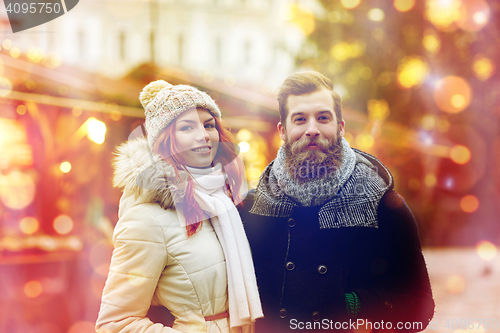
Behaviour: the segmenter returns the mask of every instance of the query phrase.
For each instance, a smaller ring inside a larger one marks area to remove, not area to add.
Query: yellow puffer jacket
[[[173,187],[165,187],[165,177],[173,176],[173,170],[156,155],[149,155],[146,139],[137,139],[120,146],[115,161],[114,186],[125,188],[120,203],[119,220],[115,228],[113,238],[114,248],[109,273],[103,293],[101,306],[95,330],[101,333],[130,332],[165,333],[169,332],[248,333],[253,331],[253,325],[230,330],[228,317],[206,322],[205,317],[220,314],[228,310],[226,265],[222,249],[210,222],[206,219],[199,230],[192,237],[187,237],[185,226],[179,222],[178,212],[174,208],[175,198],[183,196],[183,184]],[[175,318],[173,328],[166,327],[161,324],[155,324],[145,317],[151,305],[162,305],[169,309]]]

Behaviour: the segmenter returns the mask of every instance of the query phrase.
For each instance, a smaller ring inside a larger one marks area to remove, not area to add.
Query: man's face
[[[288,112],[286,120],[286,126],[278,122],[278,129],[281,139],[287,143],[292,144],[301,139],[309,139],[310,143],[304,148],[307,150],[317,150],[318,146],[314,141],[320,138],[325,139],[331,142],[337,142],[339,136],[343,136],[345,132],[343,119],[339,124],[336,117],[332,95],[329,90],[324,88],[309,94],[301,95],[290,95],[287,100]]]

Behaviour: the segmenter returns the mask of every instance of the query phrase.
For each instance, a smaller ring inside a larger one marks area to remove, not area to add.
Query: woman
[[[113,234],[114,250],[104,292],[95,331],[106,333],[119,332],[252,332],[255,319],[263,317],[249,247],[240,218],[234,206],[239,200],[242,166],[228,132],[220,123],[220,111],[214,101],[205,93],[186,85],[173,86],[162,80],[150,83],[143,90],[139,98],[146,111],[147,139],[141,138],[129,141],[119,147],[114,164],[115,169],[114,186],[123,188],[124,193],[120,201],[119,219]],[[146,317],[150,305],[163,305],[176,317],[172,328],[154,323]]]

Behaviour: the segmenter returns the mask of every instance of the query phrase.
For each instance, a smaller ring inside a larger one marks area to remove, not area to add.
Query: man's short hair
[[[342,122],[341,98],[333,89],[333,84],[330,79],[318,72],[312,71],[305,71],[292,74],[285,79],[279,90],[277,99],[279,103],[280,120],[282,125],[286,127],[286,118],[288,113],[287,102],[289,95],[300,95],[309,94],[325,88],[330,91],[333,99],[334,107],[338,123]]]

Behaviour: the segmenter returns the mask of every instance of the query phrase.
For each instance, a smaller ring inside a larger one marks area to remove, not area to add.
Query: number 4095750
[[[53,13],[59,13],[61,10],[61,5],[58,3],[13,3],[15,4],[9,3],[5,10],[9,13],[17,13],[46,13],[48,14]]]

